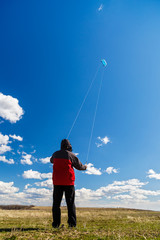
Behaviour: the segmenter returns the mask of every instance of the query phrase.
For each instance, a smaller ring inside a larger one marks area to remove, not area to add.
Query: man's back
[[[76,215],[75,202],[74,204],[75,198],[75,188],[74,186],[75,176],[73,167],[79,170],[86,170],[87,166],[82,164],[75,154],[72,153],[72,147],[68,139],[63,139],[61,143],[61,150],[55,152],[50,159],[50,161],[53,165],[53,182],[54,186],[53,197],[53,208],[52,206],[53,221],[52,225],[54,228],[59,227],[61,220],[61,213],[60,206],[63,195],[63,192],[65,192],[65,196],[68,210],[68,223],[70,227],[75,227],[76,225]]]
[[[75,177],[74,169],[73,168],[72,159],[74,159],[74,154],[69,151],[65,150],[59,150],[54,153],[51,158],[51,162],[53,163],[53,184],[56,185],[74,185]]]

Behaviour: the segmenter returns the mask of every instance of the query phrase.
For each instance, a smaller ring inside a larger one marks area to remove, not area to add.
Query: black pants
[[[67,205],[68,211],[68,222],[69,226],[74,227],[76,226],[76,212],[74,200],[75,200],[75,189],[73,185],[69,186],[58,185],[54,185],[53,196],[53,205],[52,209],[53,221],[52,226],[55,227],[59,227],[59,226],[61,222],[61,211],[60,207],[63,195],[63,192],[65,192],[65,197]]]

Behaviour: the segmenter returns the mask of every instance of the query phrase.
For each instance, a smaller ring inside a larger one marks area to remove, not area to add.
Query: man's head
[[[68,139],[63,139],[61,142],[61,150],[67,150],[72,152],[72,147]]]

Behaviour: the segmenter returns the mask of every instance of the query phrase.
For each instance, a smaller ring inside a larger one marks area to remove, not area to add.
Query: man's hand
[[[85,166],[85,171],[87,168],[87,164],[83,165]]]

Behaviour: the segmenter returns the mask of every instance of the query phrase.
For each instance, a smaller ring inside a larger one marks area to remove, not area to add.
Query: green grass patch
[[[31,210],[0,210],[0,239],[7,240],[15,240],[19,239],[28,240],[26,239],[33,240],[40,239],[49,240],[54,240],[62,239],[66,240],[71,239],[102,240],[112,239],[116,240],[123,239],[129,240],[136,239],[146,239],[151,240],[158,239],[160,240],[160,212],[148,211],[135,210],[129,209],[117,209],[81,208],[77,208],[77,228],[68,228],[67,223],[67,212],[66,208],[62,208],[62,224],[64,224],[64,228],[53,229],[51,224],[52,222],[52,215],[50,207],[36,207]]]

